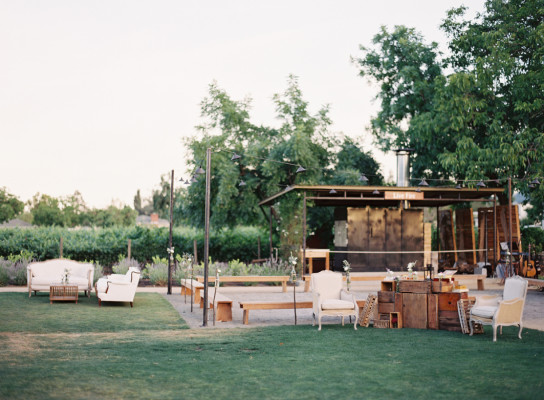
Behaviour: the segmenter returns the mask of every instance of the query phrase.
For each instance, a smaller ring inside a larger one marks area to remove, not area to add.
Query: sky
[[[326,104],[330,105],[333,132],[355,138],[380,162],[382,175],[395,180],[396,161],[393,154],[384,154],[375,148],[367,128],[379,107],[377,85],[360,76],[350,58],[361,56],[360,45],[369,46],[381,26],[405,25],[416,28],[428,42],[435,41],[446,52],[446,38],[439,28],[447,10],[464,4],[469,6],[469,17],[483,10],[484,0],[357,1],[289,0],[262,1],[254,0],[153,0],[64,0],[0,0],[0,185],[25,202],[38,193],[58,197],[72,195],[77,189],[89,207],[103,208],[111,204],[132,206],[138,188],[145,199],[158,184],[162,175],[174,170],[176,179],[188,176],[184,140],[196,136],[195,126],[201,123],[200,103],[214,81],[235,100],[252,98],[251,119],[254,124],[278,126],[271,96],[284,91],[289,74],[295,74],[312,113]]]

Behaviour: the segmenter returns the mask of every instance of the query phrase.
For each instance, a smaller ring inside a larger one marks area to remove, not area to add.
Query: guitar
[[[531,244],[529,244],[528,255],[528,259],[524,261],[522,271],[522,275],[528,278],[532,278],[536,276],[536,271],[535,264],[534,260],[531,260]]]

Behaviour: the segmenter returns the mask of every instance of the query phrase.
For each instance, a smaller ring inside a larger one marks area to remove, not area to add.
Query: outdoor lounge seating
[[[130,267],[126,274],[112,274],[97,281],[95,285],[95,290],[98,298],[99,306],[101,306],[102,301],[115,302],[129,302],[132,308],[136,290],[140,277],[140,270],[134,267]]]
[[[68,273],[68,284],[72,286],[77,286],[79,291],[84,291],[89,297],[92,290],[92,286],[94,270],[94,265],[89,263],[82,263],[66,259],[54,259],[41,262],[36,262],[30,263],[27,267],[27,282],[29,297],[31,296],[31,292],[45,291],[49,292],[51,286],[62,285],[62,280],[66,269]]]
[[[528,282],[519,276],[515,276],[510,278],[506,279],[502,299],[498,296],[482,296],[477,298],[476,302],[470,311],[470,335],[473,336],[474,327],[474,323],[478,323],[493,326],[493,341],[496,341],[497,327],[501,326],[501,335],[502,333],[502,326],[508,326],[517,325],[520,327],[518,336],[521,340],[523,309],[527,292]]]
[[[318,320],[319,326],[318,330],[321,330],[322,316],[342,316],[342,325],[344,325],[344,316],[354,316],[354,328],[356,331],[359,312],[359,308],[354,295],[343,290],[343,281],[341,273],[334,272],[325,270],[311,275],[311,285],[313,305],[313,325],[315,326],[316,317]]]

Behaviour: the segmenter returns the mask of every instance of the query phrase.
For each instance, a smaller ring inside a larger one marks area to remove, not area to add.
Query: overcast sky
[[[276,126],[272,94],[284,91],[288,74],[298,75],[301,89],[313,113],[325,104],[331,104],[332,131],[363,140],[381,164],[384,177],[395,176],[395,156],[382,154],[372,148],[372,141],[366,129],[379,104],[373,101],[377,88],[358,76],[358,70],[350,61],[350,56],[360,56],[359,45],[368,45],[381,26],[405,25],[416,28],[429,41],[437,41],[445,51],[445,37],[438,28],[448,9],[468,2],[471,15],[483,9],[484,0],[460,1],[448,0],[392,1],[257,1],[91,0],[42,1],[0,0],[0,130],[2,150],[0,160],[0,185],[25,202],[38,192],[58,197],[80,191],[90,207],[106,207],[113,202],[132,205],[137,188],[145,198],[159,182],[161,175],[174,169],[177,177],[186,176],[184,138],[195,135],[194,126],[200,122],[199,104],[214,80],[234,99],[253,98],[251,114],[254,123]]]

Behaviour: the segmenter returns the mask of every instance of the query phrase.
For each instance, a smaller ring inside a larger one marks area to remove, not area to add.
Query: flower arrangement
[[[417,279],[418,276],[416,271],[413,270],[413,269],[418,261],[415,261],[408,264],[407,269],[409,273],[409,279]]]
[[[61,283],[64,285],[68,285],[69,283],[70,270],[67,268],[65,268],[63,274],[61,278]]]
[[[351,285],[350,272],[351,268],[350,263],[346,260],[344,260],[343,263],[343,268],[346,274],[347,291],[350,291],[350,283]]]
[[[298,262],[297,257],[293,256],[291,252],[289,259],[288,258],[290,266],[291,264],[290,281],[293,283],[295,283],[297,279],[296,269],[295,268]]]
[[[393,271],[388,268],[386,268],[387,274],[387,278],[392,280],[395,276]]]

